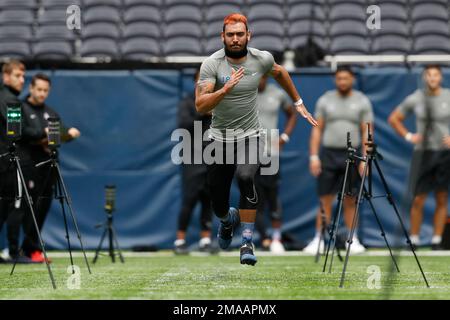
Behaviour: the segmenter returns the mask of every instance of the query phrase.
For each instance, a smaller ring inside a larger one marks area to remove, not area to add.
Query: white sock
[[[273,229],[272,238],[272,240],[279,241],[281,240],[281,231],[278,227],[277,229]]]
[[[420,244],[420,240],[419,235],[410,235],[410,239],[412,243],[413,244],[418,245]]]
[[[431,242],[433,244],[440,244],[442,240],[442,237],[438,235],[433,235]]]
[[[320,230],[316,230],[315,236],[314,237],[315,239],[319,239],[321,236],[321,231]]]

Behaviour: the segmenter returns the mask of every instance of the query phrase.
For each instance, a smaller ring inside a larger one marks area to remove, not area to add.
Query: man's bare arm
[[[295,102],[299,101],[301,97],[300,96],[289,74],[285,68],[278,64],[274,63],[274,64],[270,73],[273,77],[280,85],[292,99]],[[317,122],[311,114],[309,113],[304,104],[296,105],[296,108],[299,113],[310,122],[313,126],[317,126]]]
[[[325,123],[322,117],[317,118],[318,124],[319,125],[313,128],[312,129],[310,140],[310,156],[318,156],[321,142],[321,138]]]
[[[214,92],[214,83],[202,81],[196,85],[195,96],[195,102],[196,110],[200,113],[205,114],[209,112],[214,109],[217,104],[222,100],[225,95],[223,88]]]
[[[214,84],[210,82],[204,81],[199,81],[196,87],[196,97],[195,102],[196,110],[200,113],[207,113],[214,109],[220,102],[224,97],[227,94],[232,90],[237,83],[241,80],[244,75],[244,69],[242,66],[238,71],[234,71],[234,69],[232,69],[230,78],[220,90],[214,91]]]
[[[322,133],[325,126],[325,120],[320,116],[317,120],[318,124],[317,126],[312,128],[310,140],[310,155],[309,168],[311,173],[314,177],[318,177],[321,172],[321,162],[319,156],[319,152],[321,141]]]
[[[408,132],[406,128],[403,124],[405,117],[400,111],[396,110],[394,110],[389,117],[388,120],[389,123],[400,136],[404,137]]]
[[[389,123],[399,135],[403,137],[410,142],[414,144],[421,142],[422,138],[420,134],[415,134],[409,133],[407,129],[404,125],[403,122],[405,118],[405,117],[400,111],[396,110],[394,110],[389,117],[388,120]]]

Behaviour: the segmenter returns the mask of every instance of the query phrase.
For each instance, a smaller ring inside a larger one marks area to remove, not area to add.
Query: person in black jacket
[[[183,193],[182,200],[182,204],[178,220],[177,238],[174,244],[175,253],[179,254],[183,254],[187,253],[186,232],[193,210],[199,200],[201,204],[201,211],[200,218],[201,230],[199,246],[200,250],[207,251],[211,249],[211,230],[212,210],[210,197],[206,187],[206,164],[194,164],[192,160],[191,164],[182,164],[182,189]],[[202,115],[197,112],[195,106],[195,98],[193,92],[181,100],[178,106],[178,113],[177,117],[178,123],[178,127],[189,131],[192,138],[194,135],[194,124],[201,122],[202,130],[202,136],[209,127],[211,120],[211,115]],[[191,141],[191,161],[195,152],[202,152],[207,143],[202,143],[202,150],[196,150],[193,141]],[[198,81],[198,70],[193,78]]]
[[[33,164],[32,183],[30,183],[30,192],[33,200],[36,218],[40,230],[41,230],[50,208],[53,197],[53,187],[56,181],[54,175],[49,176],[50,168],[49,164],[41,166],[36,168],[35,165],[50,158],[50,151],[47,138],[48,128],[48,117],[55,117],[61,119],[57,112],[47,105],[45,103],[50,91],[51,83],[50,78],[44,74],[38,73],[32,79],[29,89],[29,93],[23,101],[23,115],[25,119],[37,134],[33,140],[29,140],[26,146],[26,151],[30,156]],[[25,234],[25,238],[22,247],[26,256],[30,257],[33,262],[45,262],[39,243],[37,233],[31,215],[25,215],[23,226]],[[78,138],[81,132],[76,128],[65,128],[60,119],[61,127],[61,141],[66,142]]]
[[[7,153],[12,141],[6,134],[7,122],[7,108],[9,104],[22,105],[18,97],[24,86],[25,68],[24,64],[16,60],[11,60],[2,66],[2,83],[0,86],[0,154]],[[7,156],[0,159],[0,230],[5,222],[19,224],[23,216],[23,210],[27,205],[24,199],[16,202],[14,198],[18,195],[18,181],[16,173]],[[19,157],[25,180],[29,178],[32,164],[31,159],[25,148],[26,142],[37,138],[41,135],[31,127],[23,116],[21,137],[16,141],[16,153]],[[17,258],[18,262],[28,262],[28,260],[19,256],[18,240],[20,231],[8,230],[9,248],[10,257]]]

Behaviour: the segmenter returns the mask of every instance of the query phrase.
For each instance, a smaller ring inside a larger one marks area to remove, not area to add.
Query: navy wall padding
[[[67,187],[71,195],[76,216],[86,247],[91,249],[97,246],[102,231],[93,227],[106,219],[103,209],[105,184],[117,185],[117,209],[114,213],[114,222],[121,246],[125,248],[141,245],[154,245],[160,248],[171,248],[174,240],[181,201],[180,167],[173,164],[170,157],[172,147],[177,143],[170,140],[172,131],[176,128],[177,103],[185,93],[193,90],[192,70],[175,71],[171,70],[148,70],[138,71],[49,71],[53,85],[48,103],[58,111],[67,125],[79,128],[82,134],[80,138],[63,146],[60,154],[62,170]],[[421,84],[421,69],[387,68],[363,68],[357,75],[356,88],[363,91],[373,103],[375,115],[375,137],[385,158],[381,165],[399,207],[405,192],[412,147],[394,133],[386,120],[392,109]],[[281,159],[281,172],[282,180],[280,194],[283,207],[283,230],[295,236],[298,241],[305,243],[314,235],[315,216],[318,208],[315,179],[309,174],[308,161],[308,148],[310,133],[310,125],[300,117],[289,144],[285,146]],[[306,69],[292,75],[295,82],[308,108],[312,111],[319,96],[334,87],[333,74],[323,69]],[[54,202],[43,232],[44,239],[50,248],[66,249],[63,222],[58,202]],[[367,246],[385,246],[369,209],[364,205],[362,210],[360,235]],[[397,229],[397,222],[393,212],[385,199],[376,199],[375,204],[389,236]],[[431,237],[434,202],[431,196],[427,203],[422,235],[426,243]],[[189,231],[188,242],[199,240],[199,214],[197,209]],[[237,205],[238,199],[237,187],[233,185],[232,204]],[[382,188],[377,178],[374,183],[374,193],[381,194]],[[444,85],[450,87],[450,70],[446,68]],[[79,248],[76,236],[72,231],[71,238],[75,248]],[[407,122],[410,129],[414,130],[414,118]],[[27,82],[36,71],[30,71],[27,76]],[[280,126],[284,123],[283,115],[280,119]],[[405,217],[405,223],[409,226],[409,218]],[[214,232],[218,226],[215,219]]]

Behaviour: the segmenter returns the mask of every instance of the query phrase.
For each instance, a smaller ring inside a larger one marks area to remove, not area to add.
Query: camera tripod
[[[56,177],[56,182],[54,190],[54,199],[59,200],[63,217],[66,236],[72,270],[73,273],[75,273],[71,246],[65,205],[67,205],[77,235],[87,268],[90,274],[92,273],[87,259],[77,222],[75,216],[72,206],[72,201],[67,191],[60,169],[58,162],[58,154],[56,149],[52,147],[50,159],[37,164],[35,167],[37,168],[50,163],[50,167],[42,189],[45,190],[48,184],[51,183],[53,177]],[[42,198],[43,194],[41,194],[38,198],[36,206]],[[15,262],[11,274],[13,274],[16,263]],[[45,256],[47,264],[47,257]]]
[[[10,167],[13,166],[15,170],[17,178],[17,184],[15,190],[16,195],[15,198],[16,200],[20,200],[24,198],[27,205],[30,210],[30,213],[32,217],[34,226],[37,234],[40,246],[42,250],[49,275],[53,288],[56,289],[56,286],[53,274],[47,256],[44,243],[41,236],[33,207],[33,202],[27,188],[22,169],[20,163],[19,158],[16,153],[16,147],[15,142],[11,142],[8,153],[0,155],[0,159],[4,157],[9,157]],[[18,258],[18,256],[14,262],[13,268],[10,274],[12,275],[16,266]]]
[[[104,231],[102,235],[94,257],[93,262],[95,264],[97,260],[105,238],[108,233],[109,248],[108,253],[111,258],[112,262],[115,263],[115,257],[118,255],[122,263],[124,263],[124,259],[122,255],[118,241],[116,236],[116,232],[113,225],[113,218],[112,214],[113,210],[107,209],[106,211],[107,215],[107,219],[105,223],[96,226],[96,228],[104,227]],[[118,252],[116,255],[114,246],[116,246]]]
[[[356,160],[364,161],[364,168],[362,177],[359,177],[361,184],[359,188],[358,196],[356,202],[356,206],[351,229],[348,236],[347,243],[348,244],[339,287],[343,288],[352,243],[359,217],[359,209],[363,198],[368,201],[369,205],[378,225],[382,236],[388,249],[393,263],[397,271],[400,272],[397,262],[393,254],[385,233],[384,229],[373,204],[372,200],[374,197],[372,191],[372,182],[373,164],[374,164],[385,191],[385,195],[377,197],[386,197],[393,209],[401,227],[407,243],[411,250],[427,287],[430,287],[410,239],[406,228],[403,222],[392,195],[378,162],[378,159],[382,160],[384,158],[377,152],[377,145],[373,142],[372,135],[370,131],[370,126],[368,123],[368,129],[367,156],[363,157],[356,154],[356,150],[352,147],[349,133],[347,133],[347,145],[348,157],[346,161],[346,167],[344,180],[342,188],[340,206],[337,214],[334,219],[331,234],[331,238],[328,244],[325,262],[323,271],[325,271],[329,251],[331,246],[333,247],[331,260],[329,270],[331,273],[335,245],[336,235],[338,228],[343,205],[342,201],[346,186],[347,181],[349,178],[351,167],[356,169]],[[365,187],[366,176],[368,181],[368,188]]]

